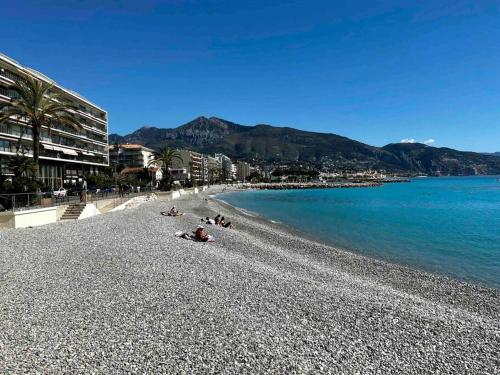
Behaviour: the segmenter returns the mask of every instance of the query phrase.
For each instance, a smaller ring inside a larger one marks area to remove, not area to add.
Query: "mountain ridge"
[[[238,124],[221,118],[200,116],[180,126],[171,128],[161,128],[153,126],[144,126],[127,135],[110,134],[109,143],[140,143],[154,149],[164,146],[178,148],[186,148],[203,153],[212,154],[218,152],[226,154],[232,158],[262,164],[296,163],[324,170],[361,170],[374,169],[400,173],[439,175],[457,175],[500,174],[500,157],[493,155],[460,151],[444,147],[439,148],[417,143],[393,143],[380,147],[372,146],[337,134],[313,132],[287,127],[278,127],[266,124],[259,124],[252,126]]]

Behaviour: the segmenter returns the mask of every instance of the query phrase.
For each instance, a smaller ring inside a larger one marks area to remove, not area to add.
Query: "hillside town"
[[[366,181],[388,182],[402,180],[397,177],[370,170],[364,172],[354,171],[327,171],[321,172],[301,166],[283,164],[279,165],[252,165],[245,161],[233,160],[226,155],[218,153],[211,155],[206,155],[188,149],[173,150],[178,157],[173,158],[170,165],[166,166],[154,160],[156,151],[139,144],[116,144],[109,147],[110,165],[112,165],[113,173],[140,182],[141,184],[158,188],[162,180],[168,176],[171,184],[183,187],[188,187],[217,184],[248,183],[324,183],[348,180],[361,182]]]

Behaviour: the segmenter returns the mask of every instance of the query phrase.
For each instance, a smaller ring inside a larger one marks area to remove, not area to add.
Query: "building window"
[[[0,140],[0,151],[9,152],[11,151],[10,146],[10,142],[5,140]]]

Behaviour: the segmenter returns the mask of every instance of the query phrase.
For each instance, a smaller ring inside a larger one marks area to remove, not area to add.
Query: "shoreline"
[[[56,223],[41,227],[0,232],[0,358],[0,373],[52,372],[277,373],[490,373],[497,373],[500,367],[497,355],[500,340],[500,291],[453,280],[358,255],[300,237],[280,224],[247,215],[209,196],[222,188],[213,188],[199,194],[187,195],[173,201],[149,201],[137,207],[73,222]],[[203,243],[175,237],[174,232],[194,230],[202,218],[220,213],[235,224],[235,229],[206,225],[207,232],[215,237],[215,242]],[[159,215],[174,204],[186,214],[175,218]]]
[[[478,279],[461,277],[450,273],[435,271],[431,269],[427,269],[424,265],[416,265],[402,261],[398,262],[390,257],[379,256],[377,253],[353,249],[337,244],[333,241],[329,241],[319,238],[313,234],[287,223],[273,220],[259,213],[249,211],[245,208],[234,205],[221,198],[225,193],[231,193],[255,190],[261,189],[240,189],[234,188],[228,190],[226,189],[212,194],[214,199],[233,208],[238,212],[251,212],[251,216],[255,216],[274,224],[278,224],[282,226],[284,230],[288,231],[297,236],[300,236],[323,245],[342,251],[374,260],[383,262],[388,264],[401,266],[411,270],[417,271],[451,280],[476,286],[500,291],[500,286],[492,285]]]
[[[231,216],[265,225],[283,234],[288,235],[299,244],[301,242],[314,244],[319,251],[332,252],[332,254],[324,254],[330,257],[337,257],[343,262],[339,264],[345,272],[352,272],[356,276],[372,278],[377,282],[381,282],[397,289],[412,293],[416,293],[425,298],[430,298],[436,301],[449,303],[453,306],[459,304],[466,306],[474,313],[489,311],[488,315],[492,317],[500,317],[500,289],[483,284],[453,277],[445,274],[435,273],[408,265],[374,257],[346,249],[318,240],[311,235],[285,223],[276,222],[266,217],[256,213],[247,214],[245,209],[236,206],[216,197],[229,191],[220,192],[206,191],[212,195],[207,198],[224,207],[223,209],[229,211]],[[484,303],[483,296],[491,297],[492,304]],[[351,267],[354,263],[357,267]]]

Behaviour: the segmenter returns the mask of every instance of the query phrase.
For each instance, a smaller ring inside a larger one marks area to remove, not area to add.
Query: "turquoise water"
[[[417,178],[408,183],[387,184],[377,188],[295,190],[265,191],[248,191],[222,194],[219,198],[229,203],[311,234],[321,241],[359,253],[470,281],[473,281],[500,288],[500,184],[495,177],[470,177]]]

